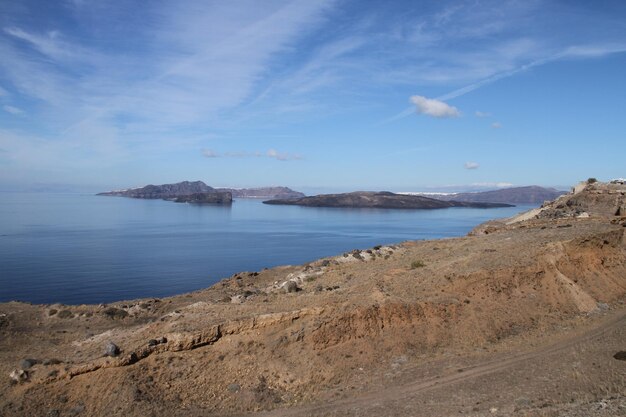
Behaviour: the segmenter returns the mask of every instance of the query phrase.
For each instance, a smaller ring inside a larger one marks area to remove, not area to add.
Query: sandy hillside
[[[626,186],[595,184],[574,195],[564,196],[528,216],[483,224],[467,237],[430,241],[409,242],[348,253],[303,265],[237,274],[205,290],[164,299],[146,299],[96,306],[31,305],[22,303],[0,303],[0,405],[0,416],[166,416],[243,415],[258,412],[262,415],[429,416],[467,415],[582,416],[626,415],[626,352],[626,297]]]

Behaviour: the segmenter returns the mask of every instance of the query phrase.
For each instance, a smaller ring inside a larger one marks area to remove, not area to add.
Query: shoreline
[[[464,235],[487,218],[499,217],[524,209],[519,207],[503,211],[466,210],[461,213],[420,214],[376,212],[367,215],[346,211],[327,213],[321,210],[312,230],[302,229],[302,222],[311,215],[300,210],[286,207],[287,212],[296,211],[295,218],[287,226],[289,248],[283,252],[254,249],[254,242],[261,244],[267,239],[263,236],[279,226],[279,220],[273,212],[254,215],[260,202],[254,199],[241,200],[241,210],[228,215],[219,207],[208,210],[163,207],[153,208],[153,204],[131,204],[129,213],[133,216],[143,210],[158,211],[136,232],[161,236],[157,222],[166,215],[181,213],[181,221],[174,220],[185,239],[178,238],[169,245],[182,244],[182,248],[166,258],[191,272],[178,275],[175,267],[160,268],[158,260],[151,263],[140,258],[145,251],[140,250],[139,254],[116,259],[100,258],[96,252],[88,251],[84,260],[70,254],[64,256],[61,250],[55,250],[60,256],[51,260],[51,277],[46,282],[40,279],[48,273],[40,267],[47,258],[34,259],[34,264],[11,261],[7,271],[6,296],[12,297],[1,302],[18,301],[39,304],[63,304],[72,305],[110,303],[150,297],[166,297],[203,289],[215,282],[246,270],[255,271],[282,265],[297,265],[324,257],[335,256],[353,248],[367,249],[378,244],[391,244],[407,240]],[[205,228],[219,232],[230,225],[219,226],[220,219],[227,221],[232,215],[233,221],[241,218],[253,220],[252,227],[257,227],[250,235],[236,224],[233,232],[240,249],[227,251],[240,254],[222,261],[218,254],[226,251],[218,248],[219,235],[198,234],[187,218],[209,224]],[[134,242],[143,242],[146,238],[134,238],[135,229],[121,230],[109,221],[104,226],[113,225],[102,235],[96,230],[92,236],[81,240],[86,245],[101,245],[97,242],[105,238],[104,250],[116,252],[107,242],[117,242],[120,236],[127,236]],[[61,225],[62,230],[87,232],[92,230],[86,223]],[[391,222],[389,230],[380,230],[365,225],[370,220]],[[268,238],[271,245],[279,247],[283,230],[276,229],[279,233]],[[17,285],[7,281],[9,276],[23,276],[28,284]],[[336,230],[323,225],[323,221],[342,222],[347,225]],[[354,226],[364,230],[368,235],[351,237]],[[60,287],[65,280],[75,284],[65,294]],[[63,262],[68,262],[72,269],[66,278],[63,274]],[[40,244],[36,235],[26,237],[34,244]],[[74,246],[79,243],[73,243],[61,235],[62,243]],[[88,294],[90,288],[102,291],[93,297]],[[157,248],[159,254],[166,243],[162,238]],[[121,275],[128,275],[128,284],[121,283]],[[192,239],[199,244],[192,248],[186,243]],[[322,240],[309,240],[309,236],[323,236]],[[94,263],[93,274],[87,261]],[[120,242],[126,249],[131,250],[130,245]],[[29,287],[33,288],[32,296],[26,292]],[[105,205],[114,209],[120,204]],[[407,221],[411,229],[403,230]],[[128,274],[124,272],[127,265],[131,267]],[[88,284],[92,278],[95,284]],[[93,206],[98,202],[88,202]],[[428,221],[434,216],[436,221]]]
[[[594,318],[623,313],[626,291],[617,285],[626,273],[626,228],[607,219],[590,217],[501,222],[485,235],[478,226],[472,236],[416,241],[350,252],[296,266],[282,266],[257,272],[241,272],[202,290],[159,299],[144,298],[101,305],[58,306],[0,303],[0,371],[22,379],[11,385],[0,379],[0,389],[8,395],[0,404],[0,411],[15,415],[14,404],[21,404],[25,414],[41,415],[50,398],[68,397],[68,402],[55,405],[64,410],[83,405],[88,415],[101,415],[112,397],[126,415],[167,414],[188,404],[200,407],[197,414],[244,413],[309,404],[322,404],[336,398],[357,398],[361,393],[375,396],[394,391],[393,387],[413,387],[405,384],[406,378],[441,362],[445,369],[448,356],[489,361],[494,356],[547,343],[594,323]],[[558,366],[550,377],[564,387],[576,380],[561,375]],[[465,398],[475,397],[470,380],[464,390],[456,391]],[[33,361],[22,374],[14,369],[26,357]],[[111,342],[117,349],[112,355],[102,354]],[[109,390],[123,380],[122,394]],[[377,380],[390,371],[392,376],[384,378],[385,391]],[[21,394],[28,387],[28,400]],[[506,404],[491,398],[500,407]],[[466,369],[468,363],[454,365]]]

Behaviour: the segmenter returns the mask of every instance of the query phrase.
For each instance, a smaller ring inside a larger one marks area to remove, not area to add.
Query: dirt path
[[[395,411],[400,403],[411,397],[433,390],[443,389],[469,382],[474,382],[478,378],[488,376],[531,361],[549,361],[551,356],[561,353],[580,344],[599,338],[608,333],[614,331],[623,332],[626,327],[626,311],[620,311],[602,319],[584,331],[577,330],[574,335],[570,334],[556,342],[546,344],[533,350],[520,353],[508,353],[500,355],[496,359],[492,359],[461,368],[446,367],[454,370],[399,386],[392,386],[388,388],[356,397],[334,401],[323,404],[317,404],[287,409],[280,409],[254,415],[271,416],[309,416],[318,415],[331,416],[349,415],[368,416],[397,415]],[[626,346],[626,341],[621,333],[621,343]]]

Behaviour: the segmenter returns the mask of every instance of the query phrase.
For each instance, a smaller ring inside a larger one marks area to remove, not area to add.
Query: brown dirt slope
[[[624,329],[626,282],[626,219],[595,214],[585,217],[534,218],[507,224],[503,221],[470,237],[405,243],[349,253],[304,265],[238,274],[202,291],[159,300],[150,299],[95,306],[30,305],[21,303],[0,303],[0,375],[0,415],[64,415],[184,416],[245,414],[262,411],[279,415],[547,415],[617,415],[624,412],[626,362],[612,358],[615,353],[626,348]],[[115,357],[103,356],[107,342],[114,342],[122,351]],[[11,372],[19,382],[7,378]]]

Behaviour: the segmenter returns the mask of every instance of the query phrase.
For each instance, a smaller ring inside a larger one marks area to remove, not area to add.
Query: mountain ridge
[[[495,190],[472,192],[458,193],[446,195],[437,195],[438,199],[449,201],[483,202],[500,203],[519,205],[519,204],[528,205],[542,204],[546,201],[552,200],[566,193],[565,191],[560,191],[554,188],[550,188],[534,186],[527,186],[506,188]]]

